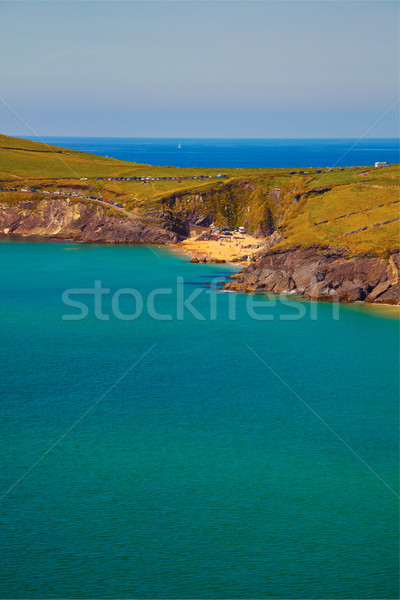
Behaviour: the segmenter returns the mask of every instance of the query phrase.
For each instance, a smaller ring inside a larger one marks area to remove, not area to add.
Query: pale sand
[[[173,246],[172,247],[199,259],[205,258],[210,259],[222,259],[228,262],[243,255],[250,256],[262,250],[263,240],[246,234],[236,234],[230,238],[226,238],[222,241],[212,241],[196,240],[199,236],[199,230],[192,232],[191,237]],[[380,316],[400,320],[400,306],[394,305],[358,302],[352,304]],[[259,248],[241,248],[248,245],[257,246]],[[249,264],[245,260],[236,264]],[[308,300],[304,296],[302,300]]]
[[[193,233],[191,237],[175,245],[175,247],[190,253],[194,257],[200,259],[204,258],[211,259],[222,259],[229,262],[236,258],[244,256],[251,256],[259,252],[262,247],[263,240],[246,234],[234,234],[233,236],[224,238],[223,240],[212,241],[197,240],[199,233]],[[254,246],[253,248],[245,248],[249,245]]]

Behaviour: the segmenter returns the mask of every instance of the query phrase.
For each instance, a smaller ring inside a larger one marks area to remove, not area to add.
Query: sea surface
[[[394,163],[400,163],[400,147],[399,138],[334,139],[181,139],[151,138],[108,138],[60,137],[45,137],[40,139],[50,144],[124,160],[156,165],[186,167],[221,168],[280,167],[293,168],[371,165],[379,161]]]
[[[89,246],[70,243],[0,243],[1,416],[0,420],[1,490],[0,598],[129,598],[254,599],[266,598],[398,599],[398,518],[396,497],[398,468],[398,323],[393,312],[361,305],[333,305],[292,300],[284,304],[268,297],[218,292],[210,288],[210,281],[231,274],[234,267],[190,264],[186,258],[159,247]]]

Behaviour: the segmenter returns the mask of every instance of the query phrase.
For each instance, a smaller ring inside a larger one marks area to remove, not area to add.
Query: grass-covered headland
[[[249,232],[264,238],[277,231],[275,247],[342,247],[355,254],[385,255],[399,248],[400,236],[399,218],[400,198],[399,165],[376,168],[372,166],[298,169],[196,169],[152,166],[94,155],[2,135],[0,139],[0,201],[3,212],[9,205],[17,205],[21,202],[44,200],[48,203],[62,200],[93,204],[100,198],[121,206],[122,210],[110,203],[103,209],[121,216],[141,217],[162,223],[164,221],[206,226],[213,224],[231,229],[242,226]]]

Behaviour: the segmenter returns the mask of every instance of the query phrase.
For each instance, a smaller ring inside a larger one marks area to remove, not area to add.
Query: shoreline
[[[180,255],[181,259],[191,258],[191,262],[195,264],[225,264],[235,268],[238,272],[252,261],[243,261],[233,260],[237,254],[238,247],[230,246],[223,242],[212,240],[199,240],[197,234],[193,234],[189,239],[173,244],[161,244],[175,255]],[[16,235],[0,235],[0,241],[16,243],[61,243],[81,245],[91,245],[92,243],[68,238],[34,235],[30,236]],[[362,301],[342,302],[340,304],[356,306],[371,307],[373,311],[378,312],[383,311],[385,315],[394,318],[400,318],[400,305],[374,302]],[[261,240],[247,235],[237,239],[241,241],[252,241],[257,248],[245,249],[252,251],[250,256],[259,252],[263,245]],[[274,295],[274,292],[240,289],[242,290],[224,290],[242,294],[254,293],[262,295]],[[329,302],[329,298],[316,300],[299,294],[288,293],[283,295],[290,297],[296,296],[303,301],[312,301]],[[149,247],[153,245],[160,248],[160,244],[115,244],[104,242],[105,246],[142,246]],[[97,241],[92,245],[99,245]],[[222,252],[224,259],[220,258]]]
[[[233,275],[231,280],[235,280],[241,271],[246,273],[246,267],[255,262],[254,255],[259,254],[266,245],[262,240],[246,235],[232,236],[232,241],[227,242],[226,238],[222,238],[210,240],[206,231],[202,231],[204,238],[193,232],[189,238],[171,246],[171,250],[182,253],[180,255],[191,257],[190,262],[198,264],[214,264],[222,262],[237,268],[236,276]],[[247,294],[251,293],[264,295],[284,293],[285,296],[290,297],[296,296],[304,300],[331,303],[333,299],[328,296],[314,297],[293,290],[287,293],[265,289],[258,290],[251,286],[247,289],[245,285],[237,286],[230,286],[228,281],[226,291],[232,291]],[[398,318],[400,305],[395,303],[370,301],[341,298],[340,304],[373,306],[378,313],[378,307],[388,315]],[[245,260],[238,260],[238,251],[250,251]],[[243,248],[245,244],[251,248]]]
[[[249,263],[243,263],[233,262],[229,260],[223,260],[220,262],[216,262],[209,256],[210,260],[203,261],[204,256],[196,256],[194,252],[186,248],[182,247],[180,242],[176,244],[167,244],[166,247],[176,255],[180,255],[183,258],[187,259],[194,264],[227,265],[234,267],[239,271],[244,265]],[[197,259],[199,260],[192,260]]]
[[[197,230],[192,231],[190,237],[175,244],[169,245],[170,247],[178,250],[191,257],[193,262],[216,264],[230,263],[230,264],[243,267],[249,264],[253,256],[261,250],[264,244],[262,239],[246,234],[237,233],[230,236],[219,236],[209,240],[210,230],[203,228],[195,228],[202,229],[201,233]]]
[[[225,293],[233,293],[245,295],[251,294],[260,296],[281,297],[295,301],[306,302],[311,302],[330,305],[334,304],[335,301],[329,298],[314,298],[305,294],[303,295],[297,292],[278,292],[262,290],[240,289],[224,289]],[[385,310],[392,309],[398,316],[400,319],[400,305],[396,304],[369,302],[365,302],[364,300],[348,301],[340,300],[335,302],[340,306],[349,306],[361,308],[364,307],[369,309],[369,307],[377,310],[381,308]]]

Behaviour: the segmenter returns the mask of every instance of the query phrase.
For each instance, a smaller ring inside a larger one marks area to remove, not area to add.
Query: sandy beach
[[[209,231],[203,228],[201,232],[197,231],[192,232],[190,238],[176,244],[175,248],[189,253],[192,257],[200,260],[205,259],[212,261],[217,260],[223,260],[227,262],[239,262],[243,264],[247,264],[253,255],[260,251],[264,241],[247,234],[234,233],[234,235],[221,237],[216,240],[207,240]],[[240,257],[244,259],[239,261]]]

